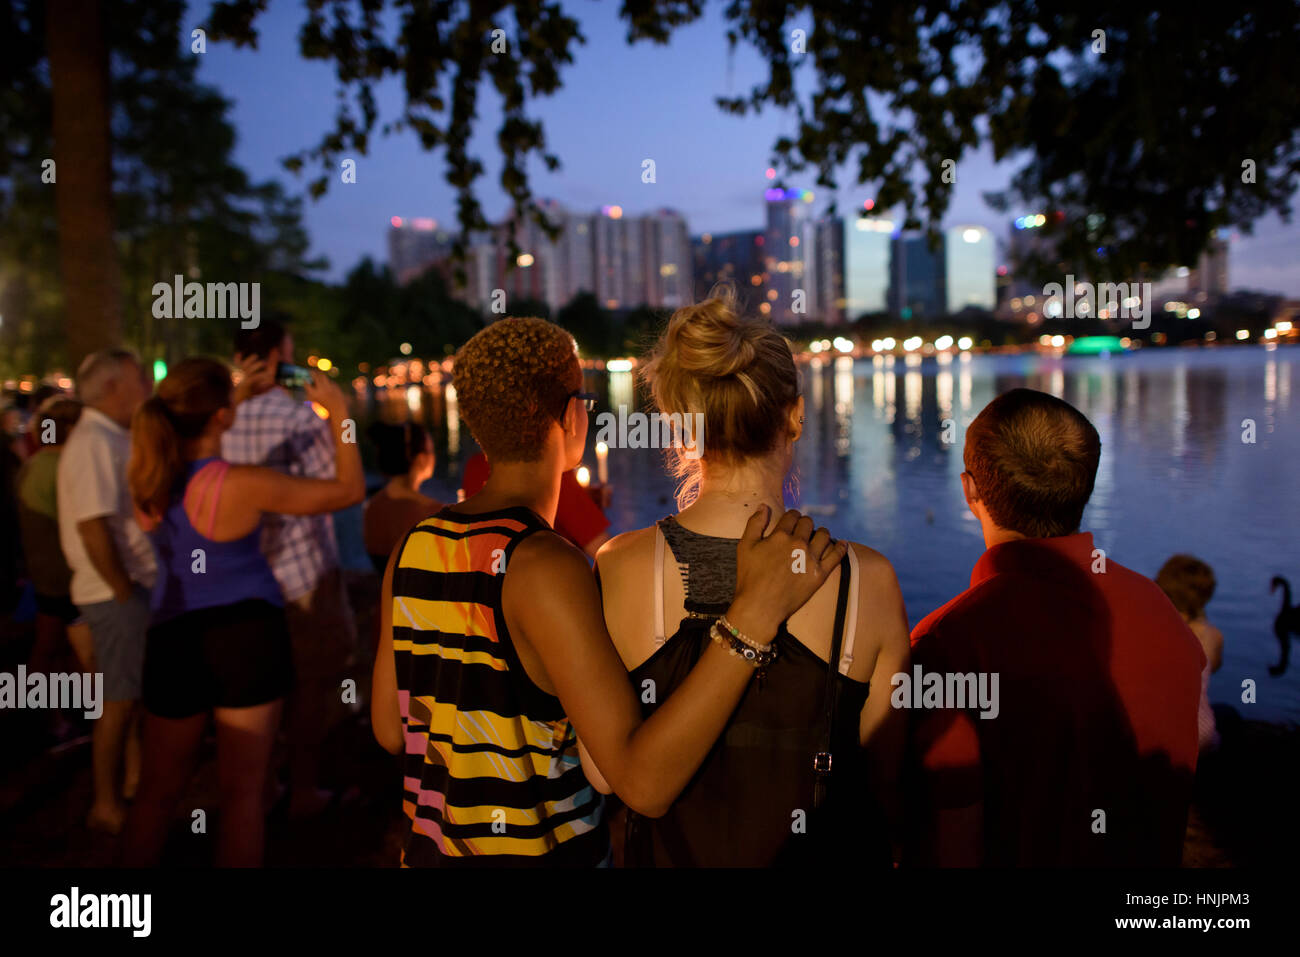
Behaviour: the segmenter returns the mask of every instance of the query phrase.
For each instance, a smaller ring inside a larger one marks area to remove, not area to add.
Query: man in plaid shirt
[[[318,789],[320,760],[325,735],[347,714],[342,702],[341,685],[355,663],[356,629],[340,567],[332,515],[297,516],[268,514],[263,519],[261,547],[283,594],[293,648],[296,683],[286,714],[289,740],[290,816],[303,817],[319,811],[328,803],[329,794]],[[222,454],[230,463],[266,466],[295,476],[334,478],[335,454],[329,426],[304,402],[279,385],[240,404],[234,424],[223,436]],[[280,321],[265,316],[256,329],[240,329],[236,336],[236,361],[256,355],[273,368],[280,362],[293,364],[293,339]]]

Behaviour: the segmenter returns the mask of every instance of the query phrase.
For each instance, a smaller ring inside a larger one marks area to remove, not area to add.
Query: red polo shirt
[[[911,713],[922,819],[939,810],[978,806],[983,823],[983,863],[995,866],[1179,866],[1197,754],[1197,713],[1204,656],[1198,641],[1161,590],[1150,580],[1095,553],[1091,533],[1008,542],[989,548],[974,566],[970,588],[926,617],[912,632],[913,664],[927,672],[998,674],[997,717],[981,718],[981,708],[914,708]]]

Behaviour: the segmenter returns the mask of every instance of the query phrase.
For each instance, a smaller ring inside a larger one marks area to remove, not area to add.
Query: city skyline
[[[565,75],[561,91],[537,105],[536,115],[547,124],[548,146],[562,158],[560,171],[530,168],[535,192],[575,209],[618,204],[632,212],[668,207],[687,211],[693,233],[728,234],[756,226],[749,211],[752,183],[763,184],[774,140],[790,131],[790,118],[775,112],[740,118],[722,114],[713,101],[763,79],[766,65],[748,48],[728,53],[722,12],[708,8],[700,21],[679,31],[670,46],[626,45],[616,8],[596,5],[582,11],[581,22],[589,40]],[[297,194],[305,191],[304,181],[284,172],[279,160],[316,139],[333,117],[335,82],[329,67],[301,59],[297,46],[297,15],[292,9],[274,6],[263,16],[260,50],[240,50],[214,43],[200,63],[200,75],[232,101],[231,117],[240,133],[235,155],[253,176],[276,178]],[[358,157],[358,183],[332,187],[322,199],[305,204],[304,217],[314,250],[330,258],[327,278],[338,281],[364,257],[384,259],[383,238],[373,225],[396,214],[428,216],[449,227],[454,223],[454,195],[444,182],[442,157],[424,153],[410,136],[380,139],[368,157]],[[1229,253],[1236,287],[1300,296],[1300,226],[1271,214],[1260,220],[1254,236],[1238,235]],[[1000,233],[1007,217],[984,204],[982,193],[1005,188],[1017,164],[995,161],[986,145],[960,160],[951,206],[939,229],[969,224]],[[480,196],[490,220],[505,217],[509,203],[494,178],[500,162],[495,154],[493,126],[500,110],[490,95],[481,106],[486,125],[471,145],[486,165]],[[846,185],[839,190],[840,214],[847,215],[873,196],[871,188]],[[400,101],[400,88],[389,82],[376,89],[377,100],[386,108]],[[641,182],[642,159],[657,160],[657,182]],[[284,88],[284,99],[263,95],[266,88]],[[853,182],[844,170],[840,182]]]
[[[520,299],[544,302],[554,314],[583,292],[593,295],[602,308],[619,311],[643,307],[671,310],[707,296],[717,281],[733,281],[745,307],[783,327],[813,321],[834,325],[876,312],[906,321],[933,319],[972,310],[1030,324],[1062,314],[1063,304],[1043,283],[1029,278],[1031,259],[1055,257],[1055,240],[1040,228],[1063,217],[1063,213],[1027,214],[1007,223],[1007,240],[1002,243],[985,227],[966,224],[947,229],[933,248],[925,231],[904,229],[882,216],[818,217],[812,210],[813,192],[769,186],[762,192],[766,221],[762,228],[719,234],[691,234],[683,214],[667,208],[629,216],[621,207],[607,206],[592,212],[570,210],[551,198],[537,201],[546,218],[563,231],[552,240],[533,219],[508,220],[472,237],[465,264],[466,286],[452,292],[486,315],[501,314]],[[1230,292],[1227,240],[1221,233],[1193,266],[1172,268],[1150,279],[1127,307],[1137,308],[1145,297],[1182,317]],[[431,268],[450,278],[453,233],[431,218],[392,216],[388,235],[389,269],[403,285]],[[1088,275],[1063,278],[1087,284]],[[506,269],[511,254],[517,256],[515,269]]]

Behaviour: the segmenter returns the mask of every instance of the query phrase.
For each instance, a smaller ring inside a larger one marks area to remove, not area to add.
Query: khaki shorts
[[[150,592],[141,586],[135,584],[130,598],[125,603],[112,600],[77,606],[90,628],[93,643],[96,666],[104,675],[104,700],[109,701],[134,701],[141,697],[146,638],[150,622]]]

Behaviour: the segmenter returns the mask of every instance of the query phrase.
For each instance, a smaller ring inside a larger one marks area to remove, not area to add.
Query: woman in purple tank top
[[[289,476],[264,467],[231,466],[220,458],[221,436],[233,424],[238,403],[273,386],[271,371],[261,360],[251,360],[237,389],[225,364],[206,358],[189,358],[178,364],[134,417],[128,480],[139,522],[152,539],[159,569],[145,653],[143,699],[146,711],[142,778],[126,829],[125,862],[134,866],[158,862],[172,815],[191,774],[210,714],[216,723],[222,819],[215,860],[219,866],[258,866],[264,853],[264,792],[282,701],[292,682],[291,652],[280,590],[258,546],[263,515],[327,513],[360,502],[365,490],[357,445],[342,439],[347,404],[341,390],[319,372],[305,393],[328,412],[336,447],[336,478],[325,480]]]

